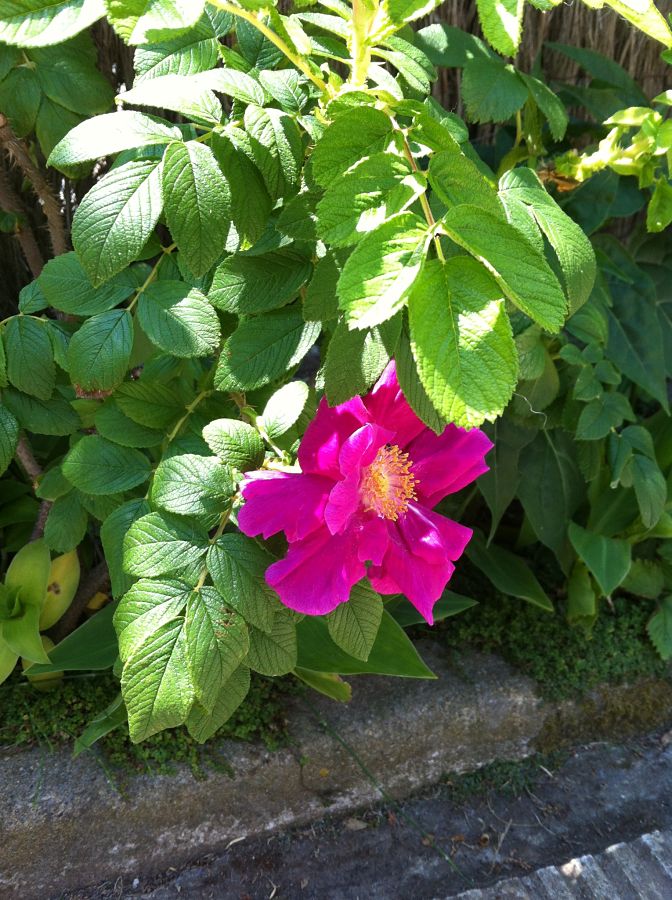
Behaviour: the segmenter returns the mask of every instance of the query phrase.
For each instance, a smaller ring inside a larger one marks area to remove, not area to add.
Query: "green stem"
[[[208,397],[212,395],[213,391],[210,389],[205,389],[200,392],[186,408],[183,416],[178,421],[167,437],[165,443],[166,446],[170,444],[175,438],[188,418],[190,417],[201,402]]]
[[[403,144],[403,152],[412,169],[416,173],[420,171],[413,157],[407,137],[394,120],[392,120],[395,127],[402,136]],[[436,222],[434,218],[425,192],[423,191],[419,198],[423,213],[429,227],[432,229],[436,229]],[[445,257],[440,242],[440,237],[435,233],[433,238],[438,259],[442,262],[445,262]]]
[[[256,28],[272,43],[308,78],[317,86],[324,95],[330,96],[329,87],[323,79],[313,73],[310,67],[300,55],[292,50],[284,40],[267,26],[255,13],[221,0],[209,0],[215,7],[247,21]]]
[[[154,265],[151,271],[141,286],[136,292],[133,298],[126,309],[130,312],[133,309],[141,295],[153,281],[156,277],[160,266],[164,259],[176,248],[176,244],[172,244],[166,248],[162,248],[162,254]]]
[[[352,65],[350,83],[357,88],[366,84],[369,67],[371,63],[371,51],[368,39],[370,27],[376,12],[375,5],[369,0],[353,0],[352,33],[350,46]]]
[[[210,546],[214,545],[219,538],[223,533],[231,513],[233,506],[231,505],[222,515],[216,531],[212,537],[208,542]],[[198,581],[194,588],[194,592],[198,593],[204,585],[208,575],[208,570],[207,565],[204,565],[200,573]]]

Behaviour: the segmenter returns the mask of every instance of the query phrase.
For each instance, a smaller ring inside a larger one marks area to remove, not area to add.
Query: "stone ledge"
[[[292,701],[289,712],[290,748],[272,752],[255,745],[224,741],[219,747],[233,774],[213,774],[199,782],[186,769],[173,776],[135,776],[122,796],[93,757],[85,755],[75,760],[65,753],[47,754],[39,749],[0,758],[0,823],[0,895],[4,898],[41,898],[124,874],[157,872],[207,853],[223,851],[231,841],[355,809],[387,795],[398,799],[437,781],[443,773],[473,770],[494,760],[519,760],[554,741],[561,743],[566,722],[573,738],[590,729],[598,712],[622,695],[637,706],[639,687],[606,689],[579,703],[549,703],[539,699],[532,681],[514,672],[499,658],[471,653],[459,656],[459,666],[452,666],[433,641],[420,648],[439,678],[430,682],[359,676],[353,679],[353,701],[345,707],[321,697]],[[664,719],[672,707],[672,690],[654,707],[658,720]]]

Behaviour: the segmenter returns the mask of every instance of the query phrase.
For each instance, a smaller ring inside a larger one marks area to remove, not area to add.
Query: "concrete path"
[[[54,896],[64,900],[300,900],[512,900],[672,900],[672,745],[666,733],[615,745],[601,742],[578,748],[561,759],[535,759],[463,777],[450,775],[437,785],[410,799],[396,800],[387,794],[381,802],[349,812],[345,817],[328,816],[305,826],[282,828],[267,836],[236,840],[223,852],[201,856],[186,867],[177,865],[156,876],[138,867],[134,875],[124,875],[120,864],[118,878],[78,891]]]
[[[559,866],[552,866],[541,869],[527,877],[506,879],[488,888],[446,895],[446,899],[463,900],[575,900],[670,900],[672,896],[672,830],[650,832],[631,842],[612,845],[600,854],[577,857]]]

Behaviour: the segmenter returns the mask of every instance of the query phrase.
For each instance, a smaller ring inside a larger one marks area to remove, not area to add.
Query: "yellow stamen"
[[[411,464],[406,453],[402,452],[398,446],[388,444],[380,449],[372,464],[364,470],[360,488],[361,497],[365,509],[395,522],[400,515],[406,512],[410,501],[416,499],[415,487],[416,479],[411,470]]]

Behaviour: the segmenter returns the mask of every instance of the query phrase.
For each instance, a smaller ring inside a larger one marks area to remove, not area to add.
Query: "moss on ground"
[[[483,797],[493,792],[514,798],[521,796],[527,789],[532,790],[541,779],[560,766],[567,758],[567,753],[563,751],[555,751],[547,753],[537,753],[521,760],[509,761],[495,761],[472,772],[460,773],[447,773],[441,780],[441,784],[449,789],[451,800],[458,804],[465,803],[476,797]]]
[[[436,631],[454,652],[468,647],[499,654],[517,669],[536,681],[543,696],[552,700],[575,698],[605,683],[620,683],[643,678],[663,678],[669,672],[669,666],[659,658],[646,633],[646,624],[653,611],[653,604],[649,601],[627,597],[616,597],[611,607],[604,601],[591,634],[566,623],[563,598],[555,598],[556,612],[551,614],[521,600],[496,594],[472,566],[464,566],[459,583],[453,589],[478,599],[479,605],[454,618],[446,620]]]
[[[40,692],[18,674],[0,687],[0,748],[39,745],[51,749],[61,746],[71,746],[92,719],[114,699],[119,689],[118,681],[109,673],[69,677],[53,690]],[[160,733],[139,744],[132,744],[126,730],[119,729],[103,738],[96,746],[103,762],[115,770],[161,774],[171,774],[179,762],[188,765],[196,776],[203,776],[206,770],[227,768],[216,739],[202,746],[193,741],[183,727]],[[293,679],[267,679],[257,675],[252,681],[250,692],[244,703],[218,733],[217,738],[232,738],[245,741],[260,740],[271,750],[287,743],[285,707],[287,695],[300,689]]]

